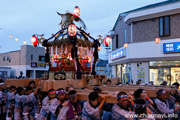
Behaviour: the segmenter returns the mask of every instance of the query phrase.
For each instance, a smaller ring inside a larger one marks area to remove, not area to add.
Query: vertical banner
[[[139,79],[143,82],[141,83],[145,83],[145,71],[143,67],[137,67],[137,80],[139,80]]]
[[[123,76],[122,83],[127,84],[125,83],[130,81],[130,78],[129,73],[127,73],[123,74]]]

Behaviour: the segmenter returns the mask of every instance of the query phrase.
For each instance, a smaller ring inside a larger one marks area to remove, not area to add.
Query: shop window
[[[33,61],[33,54],[31,54],[31,61]]]
[[[39,56],[39,61],[45,62],[43,61],[45,61],[45,57],[43,56]]]
[[[163,81],[167,81],[168,86],[170,83],[170,81],[168,77],[169,77],[170,73],[170,72],[169,68],[158,68],[156,69],[150,69],[150,81],[153,81],[155,85],[159,85],[163,83]]]
[[[124,43],[126,43],[127,42],[126,37],[126,27],[124,30]]]
[[[176,82],[180,83],[180,68],[178,67],[173,67],[175,68],[171,68],[171,85]]]
[[[9,61],[9,56],[7,56],[7,61]]]
[[[159,36],[161,37],[165,36],[169,36],[170,34],[170,17],[168,16],[163,17],[159,18]]]
[[[180,61],[150,61],[149,63],[150,67],[163,67],[161,66],[168,67],[166,66],[173,67],[179,67],[180,65]]]
[[[116,67],[116,71],[117,71],[116,77],[121,78],[121,65],[117,65]]]
[[[116,66],[116,70],[117,72],[116,77],[120,78],[124,77],[123,76],[126,72],[126,64],[122,64],[124,65],[118,65]]]

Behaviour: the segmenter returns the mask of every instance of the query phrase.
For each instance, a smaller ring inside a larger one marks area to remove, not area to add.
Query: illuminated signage
[[[111,57],[111,61],[112,60],[120,58],[125,57],[125,49],[123,48],[121,49],[119,49],[119,50],[112,53],[110,57]]]
[[[164,43],[163,46],[163,52],[165,53],[169,53],[180,52],[180,42],[176,42],[172,43]]]

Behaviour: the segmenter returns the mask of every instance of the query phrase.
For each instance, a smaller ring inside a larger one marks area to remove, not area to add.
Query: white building
[[[113,77],[120,77],[125,82],[129,81],[134,80],[135,82],[140,79],[145,83],[152,81],[156,84],[160,84],[164,81],[167,81],[169,85],[175,82],[180,82],[180,21],[180,0],[170,0],[154,4],[153,4],[140,8],[126,12],[120,14],[112,30],[113,35],[111,33],[112,41],[112,51],[108,57],[110,66],[112,64],[112,73]],[[160,38],[160,43],[155,43],[155,38]],[[124,48],[124,43],[128,43],[128,47]]]
[[[24,78],[25,77],[32,78],[40,78],[42,74],[47,74],[47,72],[49,68],[44,61],[46,60],[44,59],[45,53],[45,49],[41,47],[35,47],[28,45],[23,45],[20,50],[16,51],[13,51],[5,53],[0,54],[0,66],[1,68],[5,67],[11,68],[10,70],[10,74],[7,74],[6,78],[7,77],[13,77],[17,76],[18,78],[20,75],[20,73],[22,70]],[[1,69],[0,70],[1,72]]]

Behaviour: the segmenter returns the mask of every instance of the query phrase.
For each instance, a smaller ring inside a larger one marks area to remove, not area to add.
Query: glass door
[[[178,67],[173,67],[175,68],[171,68],[171,73],[172,77],[171,75],[172,79],[171,77],[172,82],[171,80],[171,85],[175,82],[176,82],[180,83],[180,68]]]
[[[169,86],[170,82],[171,82],[169,77],[170,73],[170,68],[156,68],[154,69],[150,69],[150,81],[153,81],[154,83],[154,85],[160,85],[160,84],[164,82],[162,81],[166,81],[169,83],[167,83]]]

